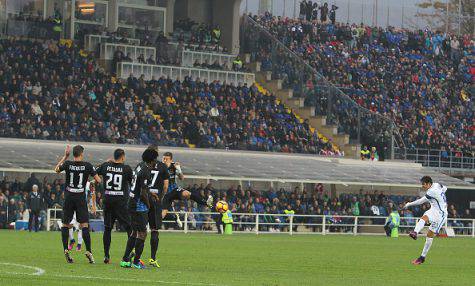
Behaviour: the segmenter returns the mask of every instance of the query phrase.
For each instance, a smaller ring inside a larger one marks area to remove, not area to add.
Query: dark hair
[[[173,154],[170,152],[166,152],[162,155],[168,157],[170,157],[172,160],[173,158]]]
[[[156,150],[149,148],[147,148],[142,154],[142,160],[147,163],[151,163],[156,160],[158,156],[158,152]]]
[[[429,176],[423,176],[420,180],[421,183],[425,183],[428,184],[426,183],[432,184],[433,182],[431,177]]]
[[[150,145],[149,144],[148,149],[152,149],[157,151],[157,153],[159,149],[157,145]]]
[[[125,151],[124,150],[119,148],[120,149],[116,149],[114,152],[114,158],[115,160],[119,160],[121,158],[125,155]]]
[[[83,155],[84,147],[80,145],[77,145],[73,147],[73,156],[75,157],[79,157],[82,153]]]

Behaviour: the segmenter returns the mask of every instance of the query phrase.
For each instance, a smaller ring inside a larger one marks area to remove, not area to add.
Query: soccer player
[[[76,211],[76,218],[80,226],[86,249],[86,256],[90,263],[94,263],[94,260],[91,249],[91,240],[89,230],[89,216],[86,195],[85,197],[86,185],[89,177],[94,177],[95,182],[100,183],[101,179],[97,174],[92,164],[83,161],[84,146],[79,145],[73,146],[73,161],[67,160],[70,154],[70,146],[68,145],[63,156],[54,169],[58,173],[65,172],[66,178],[65,200],[64,203],[61,233],[64,252],[67,262],[72,263],[74,262],[70,255],[68,247],[69,230],[72,226],[71,222]]]
[[[152,167],[151,172],[151,180],[149,185],[150,189],[149,190],[151,194],[156,194],[160,200],[156,200],[154,196],[150,196],[150,209],[148,215],[149,225],[151,232],[150,244],[151,248],[151,257],[149,261],[149,265],[159,268],[160,266],[156,258],[156,254],[158,249],[159,241],[159,230],[162,224],[162,201],[165,194],[168,189],[169,181],[169,175],[167,166],[162,162],[156,162],[156,164]],[[156,150],[158,155],[158,148],[155,146],[151,146],[150,149]]]
[[[409,232],[410,237],[416,240],[419,232],[423,229],[426,223],[430,223],[429,229],[426,238],[422,253],[420,257],[412,261],[412,264],[419,265],[425,262],[425,258],[432,244],[434,236],[439,233],[440,229],[445,223],[447,219],[447,206],[446,195],[447,187],[439,183],[433,183],[432,179],[428,176],[423,176],[421,180],[422,187],[426,194],[425,196],[413,202],[408,203],[403,207],[407,209],[407,208],[429,202],[431,206],[431,208],[425,212],[421,219],[417,223],[413,231]]]
[[[139,269],[144,269],[145,267],[140,259],[144,246],[144,244],[147,234],[148,213],[150,208],[149,196],[153,196],[156,201],[160,200],[157,195],[149,192],[149,184],[151,176],[151,169],[155,166],[158,156],[158,152],[151,148],[147,148],[142,154],[142,162],[138,164],[133,173],[133,177],[129,195],[128,209],[130,214],[132,231],[127,241],[126,248],[123,258],[119,265],[122,267],[133,267]],[[130,260],[131,253],[135,247],[135,254],[132,263]]]
[[[103,235],[104,257],[104,264],[110,264],[110,258],[111,232],[116,220],[124,227],[128,235],[131,235],[130,218],[127,209],[128,190],[132,181],[133,173],[132,168],[124,163],[126,159],[125,151],[122,149],[116,149],[113,155],[113,159],[102,164],[97,169],[97,174],[102,176],[103,187],[104,191],[104,230]]]
[[[69,229],[69,243],[68,250],[72,250],[76,241],[75,242],[74,235],[74,231],[78,231],[78,243],[76,249],[76,251],[81,251],[83,242],[82,233],[80,226],[76,219],[76,213],[74,213],[73,218],[70,224],[74,227]],[[87,193],[91,193],[91,185],[88,181],[86,184],[86,200],[87,198]],[[95,211],[95,207],[93,211],[94,213]]]
[[[210,194],[207,199],[202,197],[196,192],[191,192],[182,188],[178,186],[176,180],[177,176],[179,180],[184,180],[184,175],[181,169],[181,166],[179,162],[173,162],[173,154],[170,152],[165,152],[162,158],[162,162],[167,166],[169,175],[169,182],[168,191],[165,195],[163,199],[162,208],[162,219],[166,216],[171,205],[174,200],[181,200],[190,199],[195,201],[200,205],[204,205],[210,208],[214,207],[213,206],[213,198]],[[179,218],[178,213],[176,216],[178,225],[182,228],[182,223]]]

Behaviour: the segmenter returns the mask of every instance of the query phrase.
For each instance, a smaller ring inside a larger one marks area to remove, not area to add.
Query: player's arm
[[[425,203],[429,201],[428,200],[427,197],[423,196],[425,197],[419,198],[419,199],[412,202],[406,203],[404,207],[406,209],[410,207],[420,205]]]
[[[98,184],[100,184],[102,181],[101,177],[97,174],[95,174],[93,178],[94,178],[94,181]]]
[[[176,174],[177,174],[179,179],[181,180],[185,180],[183,179],[185,178],[183,173],[181,169],[181,166],[179,162],[175,162],[174,166],[175,164]]]
[[[90,176],[92,176],[94,180],[95,181],[91,181],[91,184],[96,184],[94,183],[100,184],[102,182],[101,178],[96,170],[92,165],[93,164],[89,164],[89,170]]]
[[[61,159],[57,164],[54,169],[56,173],[59,173],[63,171],[64,170],[63,165],[65,161],[66,161],[70,154],[70,145],[67,145],[65,151],[64,155]]]
[[[170,178],[168,170],[165,166],[161,172],[160,172],[162,177],[163,183],[163,190],[161,195],[160,202],[163,202],[163,199],[165,195],[167,192],[169,185],[169,178]]]
[[[139,179],[144,181],[143,182],[140,192],[140,200],[146,204],[148,208],[149,206],[150,208],[149,195],[150,193],[148,184],[147,183],[147,182],[151,175],[150,172],[147,172],[145,176],[143,170],[140,175],[142,176],[144,176]]]
[[[164,180],[163,189],[163,190],[161,194],[160,201],[162,202],[164,197],[167,192],[169,184],[169,180],[168,179]]]
[[[86,187],[86,189],[89,188],[88,197],[90,203],[91,209],[91,213],[95,215],[96,213],[97,208],[96,201],[96,197],[95,188],[93,183],[89,183]]]
[[[150,193],[149,190],[148,186],[143,186],[141,189],[140,193],[140,197],[141,201],[145,203],[147,207],[150,207],[149,196]]]

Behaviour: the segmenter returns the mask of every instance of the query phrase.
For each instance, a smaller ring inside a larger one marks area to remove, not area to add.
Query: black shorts
[[[127,206],[127,202],[125,198],[121,196],[113,197],[115,196],[106,196],[104,200],[104,206],[103,210],[104,218],[104,226],[112,229],[116,220],[127,230],[131,229],[130,228],[130,217]]]
[[[148,214],[148,220],[149,226],[151,230],[158,230],[161,228],[162,224],[162,208],[161,204],[152,202],[150,202],[150,208]]]
[[[178,187],[177,189],[175,189],[166,193],[163,199],[162,206],[163,209],[169,209],[171,206],[173,201],[182,199],[182,192],[186,190]]]
[[[144,232],[148,231],[147,230],[148,216],[148,212],[139,212],[134,210],[130,210],[129,213],[130,213],[131,225],[133,231]]]
[[[67,191],[65,193],[65,198],[63,210],[63,214],[62,223],[65,224],[70,224],[72,220],[75,212],[76,214],[76,221],[79,223],[89,223],[89,214],[86,197],[85,193],[71,193]]]

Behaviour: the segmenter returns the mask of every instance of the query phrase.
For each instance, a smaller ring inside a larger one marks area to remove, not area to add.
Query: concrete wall
[[[239,53],[239,29],[240,17],[239,15],[241,0],[213,0],[213,22],[221,27],[222,35],[222,45],[228,49],[232,53]]]
[[[196,22],[203,23],[212,23],[212,0],[176,0],[174,8],[174,19],[176,20],[190,18]]]
[[[241,0],[175,0],[174,11],[174,20],[184,19],[189,18],[199,23],[207,23],[220,26],[222,33],[222,41],[221,45],[225,47],[230,51],[237,54],[239,51],[239,12]]]

